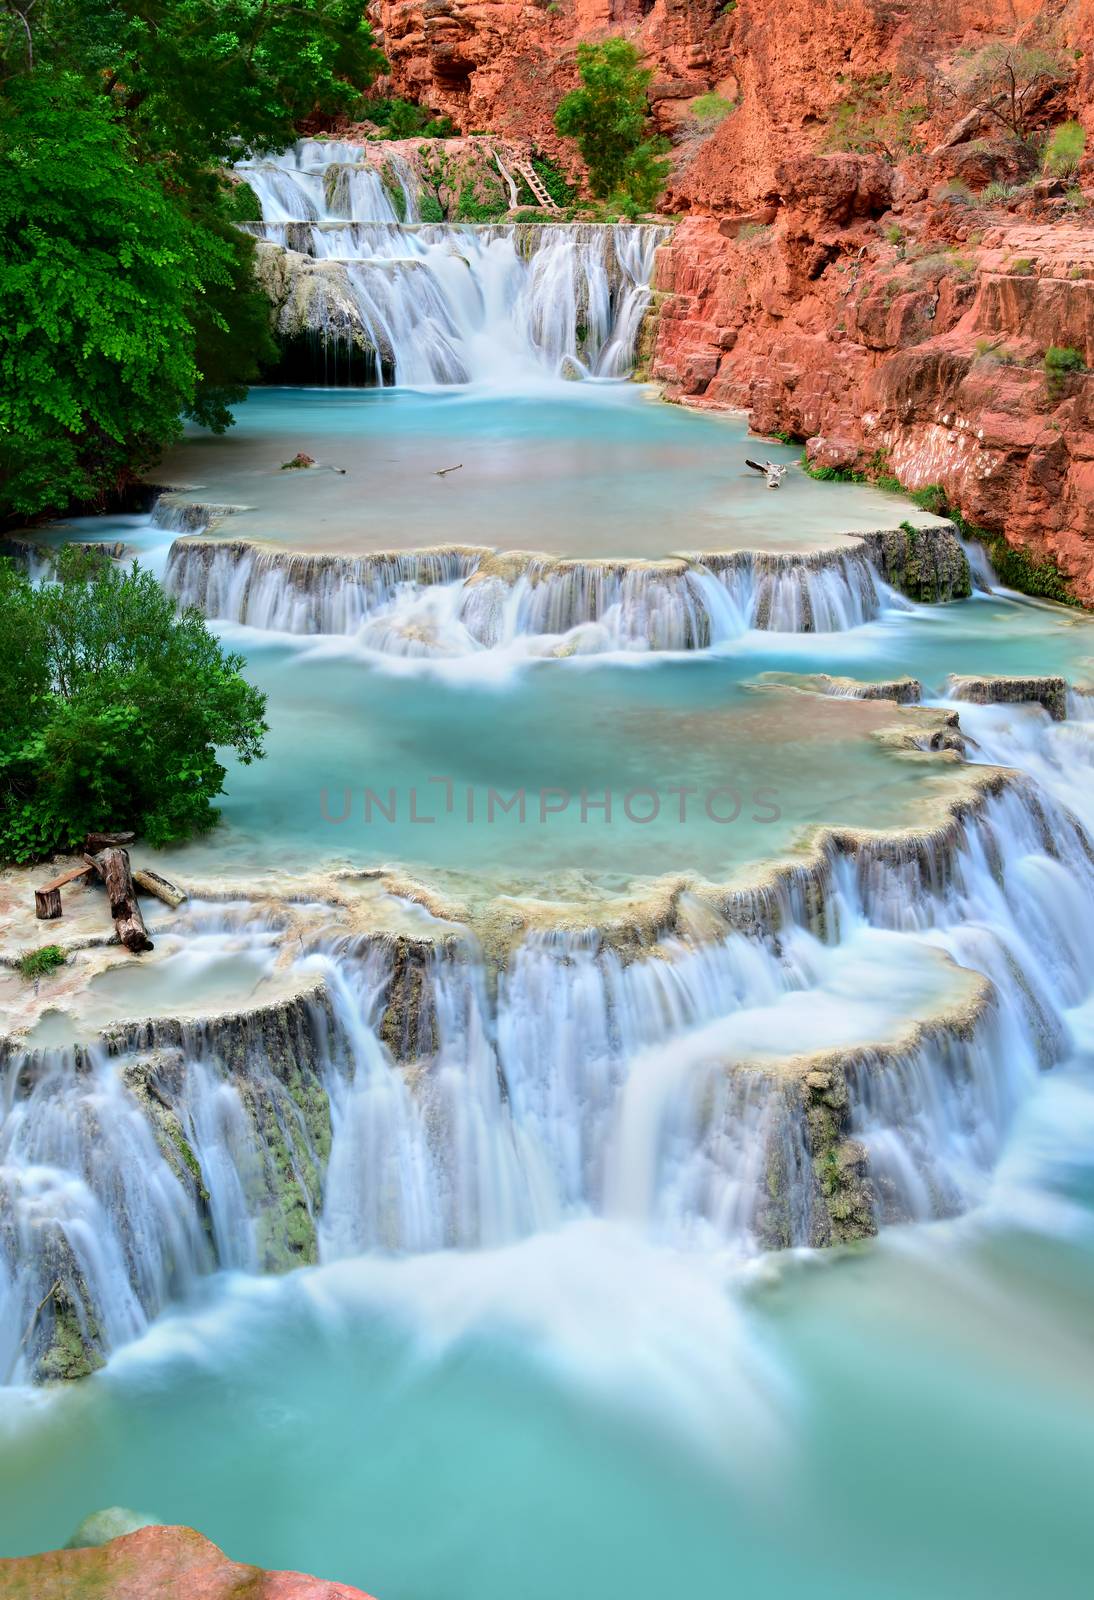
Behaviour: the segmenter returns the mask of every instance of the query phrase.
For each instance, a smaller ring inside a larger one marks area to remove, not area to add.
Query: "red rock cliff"
[[[1094,379],[1081,370],[1046,373],[1043,354],[1054,344],[1094,365],[1094,162],[1060,183],[1042,180],[1036,164],[1038,139],[1068,116],[1081,120],[1094,140],[1094,0],[792,0],[737,0],[570,0],[538,5],[498,0],[378,0],[371,8],[392,65],[394,88],[448,112],[464,127],[530,138],[572,163],[573,151],[552,132],[553,106],[574,81],[575,42],[623,31],[643,46],[656,72],[650,95],[655,121],[674,140],[675,165],[665,207],[683,218],[658,263],[659,317],[650,371],[671,397],[695,404],[744,407],[758,432],[791,432],[821,463],[894,473],[909,488],[937,482],[968,520],[1061,567],[1082,599],[1094,604]],[[1047,54],[1062,70],[1022,81],[1024,145],[962,89],[972,61],[995,42]],[[711,134],[690,109],[696,96],[712,90],[736,105]]]

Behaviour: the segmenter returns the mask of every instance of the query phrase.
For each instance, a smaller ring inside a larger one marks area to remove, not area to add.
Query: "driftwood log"
[[[95,855],[86,858],[102,878],[110,900],[110,909],[119,941],[133,954],[154,949],[147,932],[137,899],[128,854],[124,848],[112,845],[104,848]]]
[[[84,847],[85,857],[91,857],[96,856],[103,850],[110,847],[120,847],[127,846],[134,841],[135,835],[132,831],[116,832],[91,832],[86,836]]]
[[[146,892],[159,899],[174,910],[187,899],[186,893],[168,880],[150,869],[144,868],[133,871],[133,882]]]

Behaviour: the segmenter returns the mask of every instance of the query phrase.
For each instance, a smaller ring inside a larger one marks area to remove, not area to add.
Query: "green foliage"
[[[1081,352],[1071,347],[1050,346],[1046,351],[1043,360],[1046,379],[1046,387],[1050,398],[1054,400],[1059,399],[1066,390],[1068,377],[1086,370],[1084,358]]]
[[[1023,193],[1024,185],[1009,185],[1004,182],[996,181],[988,184],[980,193],[979,198],[981,203],[989,205],[1007,204],[1013,199]]]
[[[9,5],[0,19],[0,225],[0,289],[7,312],[0,333],[0,518],[30,517],[74,503],[102,504],[126,476],[147,466],[178,433],[181,413],[219,431],[230,424],[233,406],[276,353],[269,334],[267,305],[253,278],[254,241],[235,225],[258,215],[252,191],[224,179],[219,162],[291,141],[300,116],[353,109],[383,60],[354,0],[38,0],[32,9]]]
[[[993,569],[1004,587],[1035,597],[1070,605],[1078,605],[1067,579],[1050,557],[1038,563],[1027,552],[1013,548],[1001,533],[989,532],[969,524],[956,509],[948,503],[944,488],[936,483],[912,492],[911,498],[921,510],[951,520],[963,538],[984,545]]]
[[[1004,587],[1035,597],[1070,605],[1079,604],[1072,593],[1068,580],[1050,557],[1038,563],[1027,552],[1013,548],[1001,534],[988,534],[980,530],[968,528],[962,524],[962,530],[966,535],[984,544],[995,572]]]
[[[508,196],[499,185],[480,185],[478,194],[472,182],[466,182],[461,186],[456,200],[455,219],[460,222],[479,223],[492,222],[505,215],[508,209]]]
[[[883,72],[864,78],[845,75],[838,79],[846,94],[830,111],[823,149],[880,155],[890,163],[916,149],[915,126],[927,116],[927,107],[919,102],[903,106],[894,104],[891,73]]]
[[[736,102],[712,91],[697,97],[691,102],[690,110],[693,118],[702,131],[709,132],[719,125],[736,107]]]
[[[905,236],[904,229],[898,224],[892,224],[885,230],[885,237],[888,243],[898,246],[904,242]]]
[[[231,221],[239,223],[258,222],[262,220],[261,206],[257,196],[249,184],[244,181],[226,184],[226,192],[224,198],[224,213]]]
[[[427,223],[439,223],[445,220],[444,211],[439,199],[434,194],[423,194],[420,199],[418,208],[421,220]]]
[[[406,194],[396,172],[389,161],[385,161],[381,171],[381,180],[390,200],[396,216],[400,221],[406,221]]]
[[[1069,121],[1059,126],[1054,132],[1045,151],[1043,169],[1046,174],[1058,177],[1071,177],[1078,172],[1085,146],[1085,131],[1078,121]]]
[[[22,977],[28,981],[36,981],[42,977],[48,975],[66,963],[66,957],[63,949],[56,945],[47,945],[25,953],[16,961],[16,967]]]
[[[126,574],[71,547],[59,558],[56,582],[35,588],[8,561],[0,562],[0,859],[26,862],[76,847],[88,831],[128,826],[158,845],[211,825],[217,817],[210,800],[222,791],[225,772],[215,752],[226,746],[245,764],[263,754],[265,697],[241,677],[242,657],[224,652],[196,612],[179,613],[152,575],[135,566]]]
[[[404,99],[389,98],[366,101],[362,108],[362,115],[381,130],[381,137],[394,140],[417,138],[429,138],[446,139],[456,136],[457,130],[448,115],[437,115],[429,108]]]
[[[567,180],[563,172],[548,157],[536,155],[532,159],[532,166],[555,204],[562,208],[571,206],[576,198],[576,192]]]
[[[1005,270],[1009,275],[1030,276],[1035,273],[1035,264],[1031,258],[1015,258],[1005,264]]]
[[[216,236],[194,225],[161,187],[153,170],[136,165],[107,99],[72,75],[42,71],[13,81],[0,105],[0,288],[6,312],[0,324],[0,509],[26,516],[69,501],[89,501],[130,463],[144,466],[179,430],[179,413],[191,403],[199,378],[192,313],[208,281],[224,287],[232,270],[232,251]]]
[[[41,0],[30,14],[36,63],[64,67],[99,85],[120,116],[143,159],[155,159],[178,174],[250,152],[282,147],[293,140],[298,122],[307,115],[356,112],[360,107],[362,90],[385,64],[357,0]],[[6,61],[26,66],[26,44],[22,26],[8,11],[3,42]]]
[[[910,497],[915,505],[921,510],[932,515],[943,517],[948,516],[948,505],[943,487],[938,484],[932,484],[910,492]]]
[[[579,43],[576,56],[582,86],[563,97],[555,112],[555,127],[560,134],[575,139],[588,170],[589,186],[594,198],[613,201],[629,216],[654,208],[667,180],[668,162],[663,157],[667,142],[652,135],[646,93],[654,72],[641,66],[641,55],[635,45],[616,35],[596,44]]]
[[[1023,47],[997,42],[985,46],[969,58],[958,73],[959,88],[966,102],[1001,123],[1013,137],[1023,141],[1029,136],[1044,90],[1069,79],[1074,74],[1074,65],[1062,52],[1038,47]]]

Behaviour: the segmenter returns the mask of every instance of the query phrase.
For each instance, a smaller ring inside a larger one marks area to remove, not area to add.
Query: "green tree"
[[[58,582],[35,588],[8,561],[0,561],[0,859],[26,862],[77,846],[87,831],[129,826],[157,845],[213,825],[217,814],[211,802],[222,791],[225,772],[216,752],[227,747],[245,764],[263,754],[265,697],[241,676],[242,657],[224,652],[197,612],[179,612],[153,577],[135,565],[128,573],[71,548],[59,559]]]
[[[15,81],[0,102],[0,296],[6,309],[0,324],[0,488],[5,511],[26,515],[71,501],[87,501],[116,482],[124,466],[145,466],[179,429],[179,414],[192,403],[198,382],[192,314],[208,286],[227,289],[234,264],[233,245],[191,223],[151,170],[137,163],[106,99],[75,75],[43,69]]]
[[[230,410],[274,355],[266,304],[253,275],[254,241],[234,225],[239,208],[218,164],[245,153],[287,144],[304,117],[353,110],[383,62],[357,0],[7,0],[0,16],[0,224],[0,290],[7,314],[0,335],[0,518],[25,517],[79,503],[100,503],[127,475],[148,465],[178,433],[182,414],[220,430],[231,423]]]
[[[654,72],[641,66],[641,54],[631,42],[617,36],[595,44],[578,44],[577,60],[581,86],[564,96],[555,111],[555,127],[560,134],[575,139],[588,170],[589,187],[595,198],[615,201],[631,212],[652,209],[665,185],[669,163],[662,158],[667,143],[652,134],[646,93]]]

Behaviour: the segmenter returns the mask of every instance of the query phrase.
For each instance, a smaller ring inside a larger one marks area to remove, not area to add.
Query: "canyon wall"
[[[1083,601],[1094,604],[1094,378],[1094,183],[1094,161],[1062,181],[1040,177],[1038,146],[1048,129],[1076,117],[1094,139],[1094,0],[925,0],[912,8],[887,0],[729,0],[568,0],[540,5],[497,0],[377,0],[370,8],[392,66],[392,89],[449,112],[461,126],[534,142],[574,170],[574,148],[552,132],[553,106],[575,80],[576,42],[622,31],[642,47],[655,73],[649,95],[656,125],[673,142],[674,172],[664,207],[682,219],[658,261],[657,324],[648,331],[649,375],[682,403],[744,407],[757,431],[801,438],[815,464],[896,476],[909,489],[936,482],[969,523],[1003,535],[1036,564],[1051,558]],[[1025,143],[961,91],[980,51],[998,42],[1044,52],[1065,70],[1022,80]],[[695,99],[712,91],[734,107],[714,127],[694,110]],[[1043,356],[1051,345],[1075,352],[1072,370],[1046,371]]]

